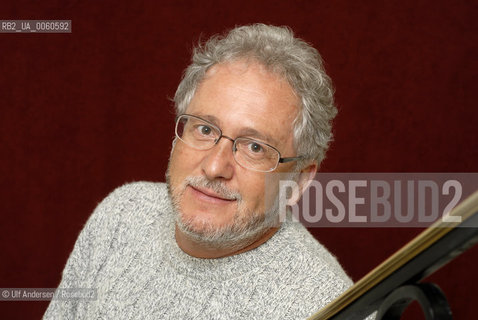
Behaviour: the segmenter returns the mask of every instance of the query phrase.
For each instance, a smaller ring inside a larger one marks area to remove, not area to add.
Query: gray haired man
[[[277,208],[279,173],[284,173],[297,182],[299,195],[315,174],[331,139],[331,122],[336,113],[330,79],[325,73],[318,52],[305,42],[295,37],[288,28],[257,24],[235,28],[224,36],[216,36],[194,50],[192,63],[186,70],[175,95],[176,129],[167,175],[167,185],[159,183],[135,183],[122,186],[109,195],[95,210],[79,237],[63,273],[60,288],[95,288],[98,296],[93,300],[52,301],[45,315],[46,319],[68,318],[83,319],[103,318],[124,319],[304,319],[328,303],[352,284],[333,256],[298,223],[280,221]]]

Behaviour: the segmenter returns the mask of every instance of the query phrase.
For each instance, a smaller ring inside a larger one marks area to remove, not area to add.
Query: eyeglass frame
[[[278,168],[279,163],[286,163],[300,160],[304,159],[304,156],[290,157],[282,157],[279,150],[273,146],[265,142],[250,138],[241,136],[234,139],[223,134],[222,130],[216,125],[209,121],[197,116],[185,113],[184,113],[176,117],[175,122],[175,133],[176,137],[182,141],[187,145],[197,150],[211,150],[214,146],[218,144],[222,137],[233,142],[232,148],[234,159],[238,164],[247,169],[259,172],[271,172]],[[259,143],[267,146],[271,148],[277,152],[279,156],[276,165],[272,169],[265,171],[246,167],[237,161],[235,154],[237,150],[236,143],[237,139],[241,139],[242,138],[246,138]],[[206,149],[199,149],[194,147],[190,145],[178,135],[178,126],[180,118],[186,116],[198,119],[207,123],[218,130],[220,134],[211,147]]]

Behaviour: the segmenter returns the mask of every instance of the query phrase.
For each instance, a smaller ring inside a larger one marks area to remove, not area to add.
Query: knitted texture
[[[100,203],[87,222],[76,243],[63,272],[60,288],[96,288],[98,299],[91,301],[68,301],[52,300],[43,319],[304,319],[322,308],[352,284],[336,260],[299,222],[285,222],[274,236],[261,246],[241,254],[217,259],[199,259],[187,255],[177,246],[174,236],[174,219],[166,186],[162,183],[137,182],[119,187]]]

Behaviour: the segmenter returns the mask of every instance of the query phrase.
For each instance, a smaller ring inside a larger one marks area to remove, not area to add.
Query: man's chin
[[[178,231],[191,240],[206,247],[221,249],[227,248],[232,249],[240,249],[249,244],[259,237],[264,233],[264,229],[256,226],[256,228],[242,228],[238,230],[232,226],[226,225],[219,226],[189,221],[185,222],[180,219],[177,219],[176,224]]]
[[[216,237],[230,230],[230,226],[224,225],[219,225],[217,222],[204,219],[200,220],[197,216],[192,218],[185,218],[181,216],[177,216],[176,223],[179,230],[187,234],[192,234],[198,236],[207,238]]]

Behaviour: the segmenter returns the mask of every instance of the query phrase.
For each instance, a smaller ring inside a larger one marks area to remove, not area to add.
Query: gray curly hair
[[[208,69],[219,63],[241,59],[253,59],[265,66],[268,70],[284,77],[295,91],[301,102],[298,114],[293,124],[294,128],[294,140],[297,153],[306,159],[298,163],[296,167],[300,168],[313,160],[320,164],[324,158],[332,137],[332,121],[337,112],[334,102],[334,92],[331,81],[324,70],[321,57],[317,50],[303,40],[296,38],[290,28],[256,24],[234,28],[224,36],[218,35],[212,37],[204,44],[200,44],[193,51],[192,62],[185,71],[174,97],[174,101],[177,115],[184,114],[199,85]]]

